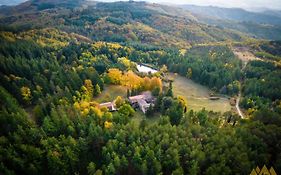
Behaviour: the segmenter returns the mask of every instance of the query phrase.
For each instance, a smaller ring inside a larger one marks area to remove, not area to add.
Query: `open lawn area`
[[[102,92],[99,96],[95,97],[95,101],[97,101],[99,103],[110,102],[114,100],[118,96],[120,96],[126,98],[127,92],[127,88],[125,86],[111,85],[107,85],[109,86],[105,86],[104,90]]]
[[[184,97],[187,101],[187,104],[188,110],[193,110],[198,111],[204,108],[211,111],[211,110],[215,112],[224,112],[229,111],[231,110],[231,106],[228,98],[222,97],[218,100],[210,100],[209,97],[210,90],[206,87],[194,82],[194,81],[178,75],[171,75],[174,79],[173,86],[174,95],[177,96],[179,95]]]

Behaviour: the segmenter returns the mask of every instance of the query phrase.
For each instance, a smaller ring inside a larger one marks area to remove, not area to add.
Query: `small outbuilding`
[[[107,103],[103,103],[99,104],[99,107],[106,107],[110,112],[117,111],[116,106],[115,108],[115,103],[113,102],[105,102]]]

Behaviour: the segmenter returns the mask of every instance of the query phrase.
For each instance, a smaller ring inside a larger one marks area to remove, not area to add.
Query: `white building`
[[[150,106],[150,105],[154,105],[152,104],[153,100],[153,95],[152,97],[151,92],[145,92],[141,95],[133,96],[129,97],[129,100],[132,106],[136,108],[137,106],[143,113],[147,113],[146,112]]]

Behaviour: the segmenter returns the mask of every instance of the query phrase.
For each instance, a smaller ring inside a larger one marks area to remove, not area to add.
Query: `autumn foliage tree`
[[[122,71],[118,70],[120,69],[111,68],[113,69],[109,69],[107,75],[110,81],[110,83],[115,84],[120,84],[122,81]]]
[[[26,104],[30,104],[31,102],[32,97],[30,88],[29,88],[25,86],[24,86],[20,89],[22,97],[22,98]]]
[[[141,77],[132,71],[125,72],[123,75],[120,70],[116,69],[110,69],[107,74],[107,76],[112,84],[117,84],[125,86],[132,90],[142,90],[140,91],[150,90],[152,91],[157,88],[157,91],[162,92],[162,80],[158,77],[151,77],[153,78],[145,77]]]
[[[141,87],[143,79],[137,75],[133,72],[131,71],[127,71],[129,72],[126,72],[121,82],[124,85],[130,88],[131,89],[137,89]]]
[[[115,104],[117,108],[120,108],[125,102],[125,100],[120,96],[118,96],[115,100]]]
[[[84,81],[84,85],[81,87],[81,91],[82,89],[84,99],[88,100],[88,101],[92,99],[94,90],[94,88],[91,80],[87,79]]]

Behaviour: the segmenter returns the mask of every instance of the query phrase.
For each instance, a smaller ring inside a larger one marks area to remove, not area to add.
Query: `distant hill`
[[[206,24],[213,25],[225,29],[230,29],[242,32],[242,33],[246,33],[251,36],[257,38],[273,40],[281,40],[281,19],[279,16],[280,13],[277,11],[269,11],[261,13],[250,12],[242,9],[232,8],[223,8],[208,6],[183,5],[181,7],[191,12],[192,15],[196,17],[198,21],[202,22]]]
[[[267,15],[275,16],[281,18],[281,11],[267,10],[262,12],[265,14],[269,14]]]
[[[226,41],[243,41],[250,37],[264,39],[277,40],[281,40],[281,26],[275,25],[281,19],[271,15],[271,19],[268,19],[270,15],[250,12],[240,9],[231,9],[212,7],[186,6],[181,7],[162,5],[153,3],[139,2],[122,2],[106,3],[83,0],[30,0],[15,6],[0,6],[0,29],[5,30],[5,28],[22,31],[34,28],[44,28],[49,27],[58,29],[67,32],[80,34],[93,40],[110,41],[124,43],[146,44],[169,47],[173,46],[180,47],[188,47],[193,44]],[[261,21],[265,21],[270,21],[266,24]],[[247,20],[243,20],[243,15]]]
[[[172,46],[181,47],[188,47],[193,44],[200,43],[224,41],[232,40],[239,41],[246,39],[248,35],[237,31],[204,24],[188,11],[181,8],[143,2],[118,2],[110,3],[90,2],[82,0],[63,0],[59,1],[53,0],[35,0],[28,1],[16,6],[3,8],[0,12],[0,23],[3,28],[15,28],[18,30],[25,30],[33,28],[38,28],[53,27],[68,32],[73,32],[85,36],[94,40],[110,41],[124,43],[135,43],[148,44],[168,47]]]
[[[4,6],[0,7],[1,11],[0,14],[8,16],[13,16],[21,14],[28,14],[39,12],[45,10],[56,8],[70,8],[81,7],[82,4],[87,4],[94,3],[84,0],[30,0],[28,1],[24,1],[24,2],[14,6]]]
[[[17,5],[27,0],[1,0],[0,2],[0,6],[3,5],[9,5],[9,6],[13,5]]]
[[[209,6],[204,6],[186,5],[181,6],[194,14],[205,16],[213,17],[214,18],[224,20],[233,20],[239,22],[251,22],[264,24],[281,25],[281,18],[277,16],[272,13],[263,13],[251,12],[238,8],[224,8]],[[275,11],[270,11],[273,12]]]

